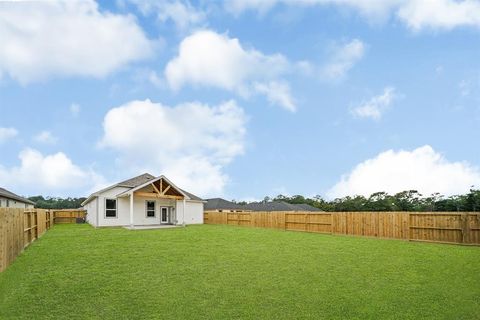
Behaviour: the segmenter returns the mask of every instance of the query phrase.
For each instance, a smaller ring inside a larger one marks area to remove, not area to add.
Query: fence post
[[[35,223],[35,239],[38,239],[38,210],[36,210],[34,211]]]
[[[470,241],[469,237],[470,235],[469,215],[468,213],[462,213],[461,218],[462,239],[462,243],[469,243]]]

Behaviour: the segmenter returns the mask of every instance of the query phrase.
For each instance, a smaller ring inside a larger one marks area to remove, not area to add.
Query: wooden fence
[[[54,214],[54,223],[57,224],[76,223],[76,219],[78,218],[85,219],[86,217],[86,211],[84,210],[70,209],[64,209],[62,210],[52,210]]]
[[[269,228],[322,233],[401,239],[405,240],[463,244],[468,245],[480,245],[480,213],[472,212],[341,212],[223,212],[205,211],[204,216],[204,224],[222,224]]]
[[[0,272],[6,269],[9,264],[13,262],[16,257],[30,244],[46,232],[55,223],[75,223],[77,217],[85,217],[86,213],[82,210],[58,210],[30,209],[28,210],[16,208],[0,208]]]

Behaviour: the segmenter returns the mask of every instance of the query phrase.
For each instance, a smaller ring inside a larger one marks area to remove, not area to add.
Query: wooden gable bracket
[[[168,190],[169,190],[171,186],[169,185],[163,190],[164,191],[160,194],[165,195]]]
[[[155,187],[154,183],[151,184],[156,193],[160,194],[161,196],[162,192],[160,192],[156,186]]]

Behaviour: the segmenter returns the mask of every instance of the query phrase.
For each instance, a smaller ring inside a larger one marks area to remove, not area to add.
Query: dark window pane
[[[151,210],[147,211],[147,217],[155,217],[155,211],[149,211]]]
[[[116,210],[107,209],[106,212],[106,217],[116,217]]]
[[[116,208],[116,199],[106,199],[106,209],[111,209],[115,210]]]
[[[151,201],[147,201],[147,210],[154,210],[155,206],[155,202]]]

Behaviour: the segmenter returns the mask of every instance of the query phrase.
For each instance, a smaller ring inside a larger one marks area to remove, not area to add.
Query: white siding
[[[129,190],[129,188],[123,187],[116,187],[111,189],[104,192],[98,196],[98,226],[124,226],[129,225],[129,204],[125,209],[123,202],[120,201],[128,198],[124,198],[117,200],[117,218],[109,218],[105,217],[105,199],[116,199],[117,195],[125,191]]]
[[[182,216],[185,220],[185,224],[203,224],[204,203],[197,201],[186,201],[185,206],[185,215],[183,216],[183,200],[178,200],[177,203],[177,218],[180,224],[182,221]]]
[[[86,218],[87,222],[94,226],[97,226],[97,211],[98,201],[98,197],[96,197],[88,203],[82,208],[85,210],[87,210],[87,216]]]
[[[33,205],[29,204],[16,200],[9,199],[2,197],[0,197],[0,207],[7,207],[7,200],[8,202],[8,207],[13,208],[19,208],[30,209],[34,207]]]

